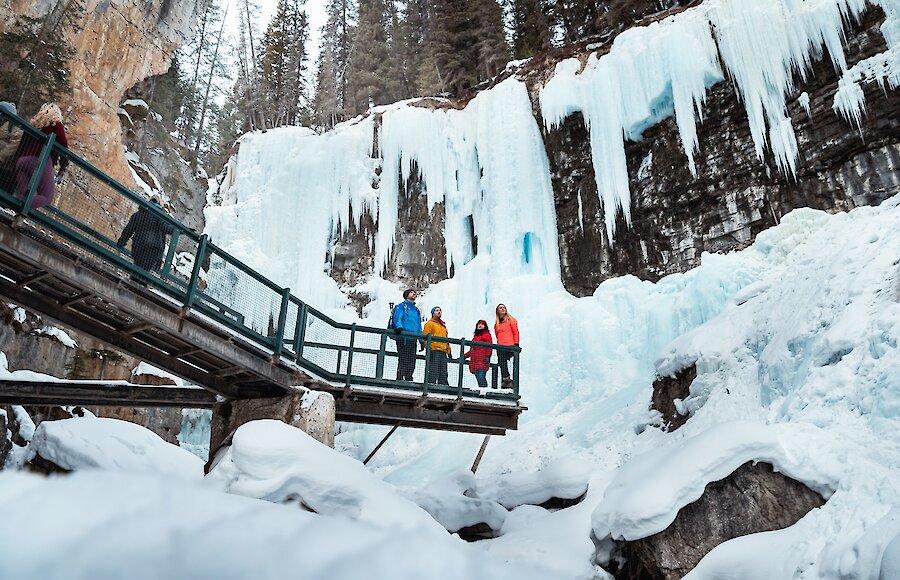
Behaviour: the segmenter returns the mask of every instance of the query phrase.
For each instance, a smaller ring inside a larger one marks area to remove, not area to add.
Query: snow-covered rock
[[[586,493],[591,472],[591,466],[573,457],[564,457],[555,460],[536,472],[513,472],[482,483],[479,488],[479,496],[493,500],[510,509],[526,504],[539,505],[555,498],[569,500],[576,500]]]
[[[718,426],[676,445],[662,447],[636,456],[621,467],[607,489],[605,497],[594,513],[594,533],[599,539],[610,536],[616,539],[636,540],[662,531],[672,523],[681,508],[699,499],[708,483],[721,480],[749,461],[763,461],[771,463],[780,471],[802,481],[828,498],[837,484],[828,461],[822,467],[805,449],[804,444],[816,436],[807,432],[815,429],[797,425],[763,425],[736,422]]]
[[[199,481],[203,476],[203,461],[185,450],[165,442],[156,434],[141,426],[123,420],[87,416],[55,421],[43,421],[37,427],[27,449],[26,461],[32,461],[37,455],[67,471],[92,470],[135,472],[151,472],[175,479]]]
[[[471,472],[465,471],[431,484],[424,488],[404,492],[406,496],[427,512],[448,531],[454,532],[483,523],[496,532],[502,528],[507,517],[507,510],[497,502],[467,495],[466,493],[476,489],[476,480]]]
[[[359,461],[343,455],[320,443],[299,429],[276,420],[260,420],[241,425],[233,435],[232,444],[218,456],[207,478],[227,492],[266,500],[277,503],[295,503],[322,515],[339,515],[383,527],[399,529],[417,529],[423,532],[446,535],[446,531],[425,511],[412,502],[400,496],[395,489],[374,476]]]

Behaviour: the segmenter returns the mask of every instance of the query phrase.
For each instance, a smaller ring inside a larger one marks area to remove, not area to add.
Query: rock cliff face
[[[571,116],[560,129],[545,135],[553,179],[564,285],[575,295],[589,295],[606,278],[630,273],[651,280],[698,266],[701,253],[727,251],[748,246],[759,232],[777,223],[782,215],[800,206],[840,212],[860,205],[875,204],[900,191],[900,133],[895,122],[900,115],[900,93],[869,85],[866,90],[868,113],[859,132],[831,109],[838,78],[827,55],[823,55],[807,82],[799,82],[789,102],[789,114],[795,127],[801,156],[795,180],[781,176],[770,153],[763,163],[756,156],[746,114],[730,81],[720,83],[710,91],[702,123],[698,128],[700,151],[696,157],[698,177],[691,176],[673,118],[647,130],[642,141],[625,143],[633,202],[633,223],[629,229],[620,218],[615,244],[610,244],[604,228],[604,212],[599,206],[586,129],[580,115]],[[848,35],[848,62],[849,66],[886,49],[879,27],[885,17],[879,8],[872,7]],[[810,114],[806,113],[799,99],[804,92],[809,96]],[[582,208],[583,228],[579,223],[579,204]]]
[[[129,88],[149,76],[163,73],[168,69],[175,50],[190,38],[202,0],[187,0],[175,2],[171,0],[85,0],[78,30],[65,31],[77,57],[70,64],[73,92],[70,98],[62,102],[71,148],[90,162],[96,165],[127,186],[135,187],[124,156],[117,112],[123,96]],[[0,4],[3,23],[9,23],[15,15],[42,18],[72,3],[67,0],[10,0]]]
[[[124,103],[119,116],[122,124],[122,138],[130,168],[151,190],[143,193],[159,193],[165,201],[167,209],[180,222],[198,232],[202,232],[204,225],[203,209],[205,205],[208,186],[208,180],[202,172],[198,174],[186,160],[189,156],[187,148],[171,136],[157,114],[145,107],[143,101],[129,101]],[[130,90],[127,96],[141,95],[140,84]]]

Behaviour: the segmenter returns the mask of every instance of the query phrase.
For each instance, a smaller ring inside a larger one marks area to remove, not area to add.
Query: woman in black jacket
[[[142,206],[130,218],[117,243],[120,248],[124,248],[130,239],[132,239],[132,257],[135,265],[148,272],[156,271],[161,267],[166,245],[166,236],[172,233],[173,229],[171,225],[148,208]],[[149,202],[157,207],[161,208],[160,198],[154,195]]]

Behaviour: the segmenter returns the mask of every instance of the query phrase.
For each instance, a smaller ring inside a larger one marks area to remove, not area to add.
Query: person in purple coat
[[[15,197],[20,200],[25,200],[33,176],[39,165],[39,160],[44,144],[28,133],[23,133],[15,155],[15,171],[17,184]],[[36,194],[32,201],[31,208],[38,208],[51,204],[55,196],[55,182],[60,183],[69,161],[55,152],[51,152],[50,161],[45,166],[39,179]],[[67,147],[68,143],[62,120],[62,114],[58,105],[46,102],[31,120],[31,124],[46,135],[55,134],[56,140],[62,147]],[[59,164],[59,172],[54,178],[54,168]]]

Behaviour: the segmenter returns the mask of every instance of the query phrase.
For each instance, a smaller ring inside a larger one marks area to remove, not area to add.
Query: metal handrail
[[[420,390],[423,394],[436,393],[475,396],[480,393],[463,387],[464,350],[467,346],[511,353],[513,389],[511,394],[500,392],[480,395],[490,398],[518,400],[520,347],[402,331],[399,336],[392,330],[336,321],[303,301],[213,243],[207,235],[198,234],[97,168],[14,114],[0,109],[0,118],[16,126],[42,144],[40,157],[41,167],[48,162],[51,152],[67,160],[135,205],[150,212],[172,227],[172,234],[161,272],[148,272],[133,263],[132,253],[112,245],[112,239],[57,208],[39,211],[29,207],[38,187],[37,175],[30,181],[26,198],[21,201],[0,188],[0,204],[43,227],[116,269],[153,285],[178,303],[185,314],[193,310],[210,317],[237,334],[271,352],[273,362],[288,360],[328,381],[344,384]],[[416,355],[414,360],[425,359],[426,379],[422,384],[384,378],[384,361],[399,354],[387,349],[388,340],[398,338],[426,344],[430,353],[432,343],[456,345],[461,349],[457,358],[448,357],[448,362],[459,365],[458,384],[453,386],[427,384],[430,356]],[[213,256],[246,275],[272,295],[265,300],[278,308],[269,312],[272,335],[254,328],[238,304],[227,305],[201,287],[204,263],[211,264]],[[332,330],[350,331],[350,345],[330,344],[307,340],[307,330],[314,319]],[[177,242],[184,239],[195,245],[191,278],[174,276],[173,265]],[[307,348],[337,351],[337,365],[334,370],[326,369],[303,353]],[[377,357],[375,377],[354,374],[354,354]],[[362,334],[378,338],[379,349],[355,346]],[[498,363],[488,363],[494,372],[492,380],[496,385]],[[296,309],[296,319],[287,319],[292,303]]]

